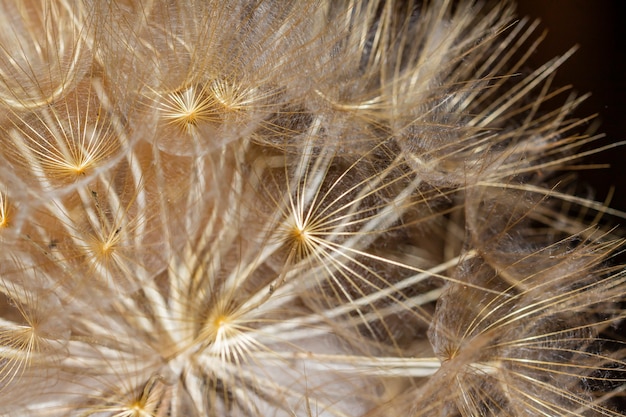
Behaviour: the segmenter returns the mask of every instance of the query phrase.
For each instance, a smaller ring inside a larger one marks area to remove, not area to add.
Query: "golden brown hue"
[[[0,0],[0,329],[0,416],[160,417],[249,416],[618,416],[626,377],[626,354],[619,330],[625,315],[626,274],[611,258],[623,247],[617,231],[600,222],[604,214],[625,217],[603,204],[573,195],[573,174],[583,156],[603,150],[578,151],[598,138],[585,131],[586,121],[569,116],[582,99],[551,85],[554,72],[572,51],[530,71],[525,63],[542,38],[532,36],[537,24],[515,20],[510,3],[294,0],[123,0]]]

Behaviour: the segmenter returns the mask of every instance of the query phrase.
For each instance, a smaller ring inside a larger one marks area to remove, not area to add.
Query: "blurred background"
[[[601,124],[599,131],[607,134],[600,144],[607,144],[626,140],[626,13],[621,5],[626,3],[620,0],[518,0],[518,15],[541,19],[541,28],[549,31],[547,38],[533,56],[533,67],[541,64],[556,55],[561,54],[574,44],[579,46],[578,51],[558,70],[555,85],[573,84],[575,91],[582,93],[591,92],[592,96],[578,109],[577,116],[582,117],[597,113]],[[588,161],[611,164],[610,168],[594,171],[580,172],[580,179],[596,190],[596,200],[603,200],[611,186],[615,186],[615,194],[610,204],[613,208],[626,212],[626,145],[590,157]],[[612,339],[626,341],[626,320],[617,327],[608,330],[605,335]],[[610,223],[618,225],[618,234],[626,237],[626,219],[611,218]],[[619,409],[626,410],[626,395],[615,399],[615,404]],[[626,263],[626,253],[622,252],[616,258],[617,262]]]
[[[518,0],[518,15],[541,19],[540,30],[548,30],[548,36],[532,57],[532,67],[537,67],[555,56],[563,53],[576,44],[580,48],[558,71],[554,86],[573,85],[573,90],[581,94],[591,92],[592,96],[578,109],[576,116],[584,117],[597,113],[601,125],[598,131],[605,133],[606,137],[601,141],[601,145],[626,140],[626,14],[623,1],[617,0]],[[588,162],[611,164],[611,168],[595,171],[585,171],[580,173],[580,178],[596,190],[596,199],[603,201],[611,185],[617,187],[610,206],[626,212],[626,145],[589,157]],[[626,219],[619,221],[620,227],[626,230]]]

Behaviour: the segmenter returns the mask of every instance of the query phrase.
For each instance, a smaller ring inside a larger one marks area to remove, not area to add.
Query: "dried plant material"
[[[189,417],[218,416],[620,416],[625,412],[626,356],[623,328],[626,276],[613,257],[623,247],[620,232],[600,222],[602,215],[626,216],[595,201],[576,196],[571,185],[579,159],[604,149],[579,150],[599,139],[570,115],[582,100],[551,84],[555,72],[573,50],[531,71],[526,60],[543,38],[534,34],[537,24],[515,19],[511,3],[377,0],[128,1],[4,0],[0,2],[0,161],[0,416]]]

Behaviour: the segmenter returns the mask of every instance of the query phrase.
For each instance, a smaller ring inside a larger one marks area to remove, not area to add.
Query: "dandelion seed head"
[[[9,213],[10,208],[8,198],[4,192],[0,191],[0,230],[9,227],[10,221],[10,211]]]
[[[216,116],[214,111],[212,111],[212,103],[211,98],[207,97],[204,89],[191,86],[181,92],[175,92],[169,94],[166,101],[162,106],[164,114],[164,118],[170,123],[176,125],[186,132],[193,130],[199,123],[214,120]]]
[[[253,103],[254,92],[253,91],[235,83],[220,79],[216,79],[210,83],[210,91],[218,105],[222,108],[222,112],[228,113],[239,112],[243,111],[247,108],[251,107]]]
[[[553,85],[554,74],[571,50],[533,71],[527,60],[542,38],[527,19],[515,19],[511,3],[288,0],[222,1],[5,1],[0,3],[0,83],[0,325],[0,415],[108,417],[223,416],[329,417],[386,416],[618,416],[626,365],[625,340],[613,330],[623,322],[626,275],[612,257],[622,248],[621,231],[604,226],[599,217],[626,215],[571,192],[577,164],[598,137],[570,115],[583,98],[567,97],[553,109],[549,108],[566,90]]]

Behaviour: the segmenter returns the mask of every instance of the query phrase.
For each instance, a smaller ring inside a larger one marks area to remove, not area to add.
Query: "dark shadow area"
[[[626,9],[622,7],[622,2],[605,0],[598,1],[574,0],[523,0],[518,2],[518,15],[541,19],[540,30],[548,29],[548,36],[533,55],[531,65],[537,67],[555,56],[563,53],[576,44],[580,48],[558,71],[554,85],[572,85],[575,92],[582,94],[589,92],[593,94],[578,109],[576,116],[583,117],[598,113],[598,120],[601,124],[598,130],[607,136],[593,146],[601,146],[620,141],[626,140],[626,23]],[[613,208],[626,211],[626,145],[589,157],[586,161],[593,163],[610,164],[610,168],[598,170],[581,172],[579,176],[582,182],[596,190],[595,199],[604,200],[611,186],[615,186],[615,194],[611,202]],[[626,219],[619,221],[620,227],[626,231]]]

